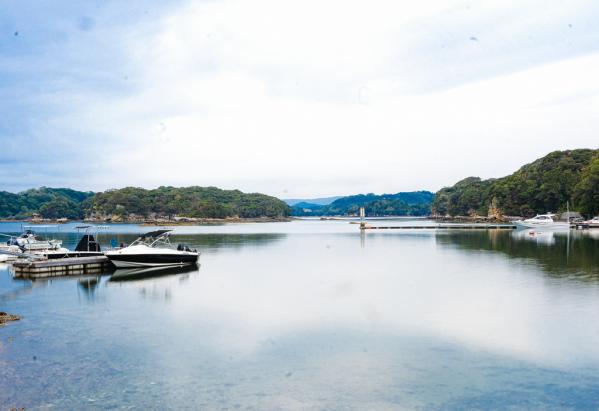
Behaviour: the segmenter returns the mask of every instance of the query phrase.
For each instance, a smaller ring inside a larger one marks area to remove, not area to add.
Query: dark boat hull
[[[107,255],[110,260],[116,267],[121,268],[150,267],[179,267],[196,264],[200,254],[121,254],[119,255]]]

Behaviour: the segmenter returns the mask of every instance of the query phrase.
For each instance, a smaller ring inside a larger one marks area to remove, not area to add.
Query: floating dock
[[[405,230],[409,229],[413,230],[417,229],[420,230],[435,230],[444,229],[449,230],[453,229],[460,230],[477,230],[475,229],[484,230],[512,230],[516,228],[516,226],[512,224],[457,224],[435,225],[401,226],[372,226],[365,224],[361,224],[360,228],[363,230],[383,230],[400,229]]]
[[[40,278],[69,275],[96,274],[112,270],[114,267],[108,258],[102,254],[101,256],[79,257],[42,260],[24,261],[17,261],[12,264],[16,278]]]

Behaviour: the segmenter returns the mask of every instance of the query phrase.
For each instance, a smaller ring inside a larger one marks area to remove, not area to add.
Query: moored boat
[[[557,214],[547,213],[545,214],[541,214],[529,219],[512,221],[516,226],[520,228],[552,229],[569,228],[569,222],[564,222],[556,221],[554,218]]]
[[[0,234],[10,238],[6,243],[0,243],[0,250],[4,251],[29,253],[36,252],[47,252],[51,251],[56,252],[68,252],[68,249],[62,247],[62,241],[52,239],[48,240],[39,236],[32,230],[28,229],[18,236],[4,234]]]
[[[583,221],[579,224],[587,226],[590,228],[599,228],[599,216],[597,216],[589,220]]]
[[[108,251],[105,254],[117,268],[150,267],[173,267],[197,264],[199,256],[199,252],[181,244],[176,249],[172,247],[169,238],[170,230],[157,230],[142,235],[128,246],[117,250]]]

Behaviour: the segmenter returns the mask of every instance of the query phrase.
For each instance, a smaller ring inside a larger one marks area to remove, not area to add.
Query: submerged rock
[[[8,322],[12,321],[16,321],[20,320],[20,317],[15,315],[12,315],[5,312],[1,312],[0,310],[0,326],[3,325]]]

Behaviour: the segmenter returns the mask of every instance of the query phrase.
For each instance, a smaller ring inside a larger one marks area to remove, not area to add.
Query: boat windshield
[[[153,247],[164,246],[171,247],[169,235],[171,230],[159,230],[147,233],[142,235],[129,246],[138,245],[145,245],[149,247]]]

